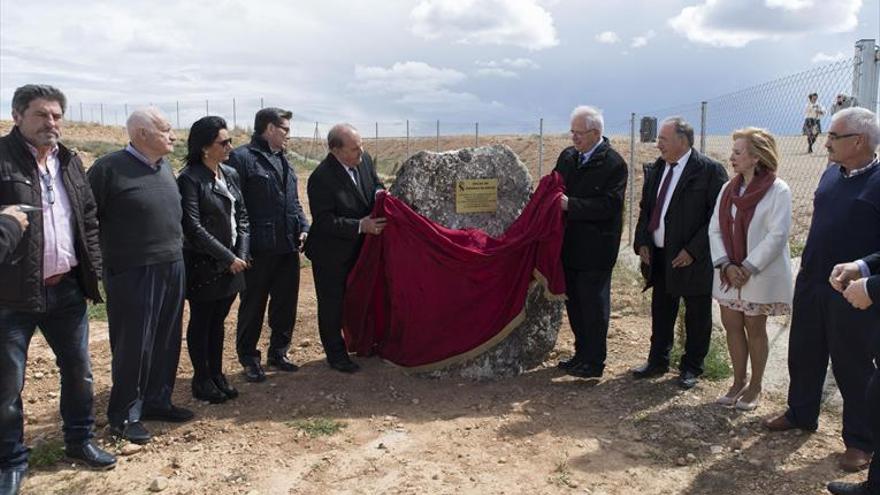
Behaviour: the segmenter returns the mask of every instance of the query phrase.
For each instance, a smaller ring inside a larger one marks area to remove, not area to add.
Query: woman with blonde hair
[[[721,188],[709,227],[710,248],[713,264],[717,269],[714,277],[713,296],[719,303],[731,360],[734,370],[734,382],[728,391],[716,401],[720,404],[742,410],[756,409],[762,388],[762,381],[768,355],[767,316],[790,314],[793,289],[788,240],[791,223],[791,193],[787,184],[776,176],[778,157],[775,139],[767,130],[750,127],[734,132],[730,162],[735,176]],[[747,381],[747,364],[751,361],[752,378]]]

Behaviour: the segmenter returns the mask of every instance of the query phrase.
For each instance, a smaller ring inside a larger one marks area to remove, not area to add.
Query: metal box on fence
[[[643,143],[655,141],[657,136],[657,117],[644,116],[640,122],[640,141]]]

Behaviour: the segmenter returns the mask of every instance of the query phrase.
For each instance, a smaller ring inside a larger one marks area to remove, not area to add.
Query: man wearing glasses
[[[15,125],[10,133],[0,139],[0,203],[5,217],[9,208],[29,211],[31,225],[11,247],[11,252],[0,261],[0,399],[0,495],[16,494],[28,467],[28,450],[23,443],[23,413],[21,397],[28,347],[37,326],[55,354],[61,377],[61,412],[67,456],[100,470],[115,467],[116,459],[92,442],[94,424],[92,375],[88,347],[87,299],[101,302],[98,286],[101,270],[95,202],[90,192],[79,156],[59,142],[66,98],[59,89],[44,85],[24,85],[13,94],[12,113]]]
[[[831,164],[823,174],[814,195],[814,211],[795,287],[789,346],[789,367],[790,381],[787,412],[764,423],[772,431],[795,429],[813,431],[817,428],[823,389],[829,357],[844,404],[842,435],[846,450],[838,461],[844,471],[857,471],[868,467],[874,450],[871,422],[880,412],[871,412],[865,397],[868,384],[875,369],[873,350],[880,319],[875,311],[861,311],[851,306],[840,293],[859,271],[858,263],[846,263],[880,251],[880,174],[875,149],[880,142],[880,131],[875,114],[863,108],[848,108],[833,115],[826,144]],[[869,493],[860,491],[839,493]]]
[[[151,437],[141,420],[184,422],[193,418],[193,412],[171,404],[181,346],[181,324],[185,286],[185,272],[182,250],[182,212],[180,195],[170,164],[164,157],[172,152],[176,138],[169,122],[155,107],[132,111],[126,123],[130,143],[123,149],[103,156],[89,169],[88,178],[97,204],[104,272],[112,361],[112,385],[108,408],[109,427],[113,435],[138,444],[148,443]]]
[[[616,262],[622,230],[622,214],[628,173],[625,161],[612,147],[608,139],[602,136],[604,123],[602,114],[593,107],[579,105],[571,114],[571,136],[573,145],[563,150],[558,159],[555,170],[564,177],[566,189],[561,205],[565,213],[565,232],[562,254],[567,294],[566,309],[575,340],[575,355],[568,360],[559,362],[558,366],[571,375],[586,378],[602,377],[606,355],[606,343],[610,312],[610,285],[612,270]]]
[[[251,227],[250,250],[252,255],[251,266],[245,273],[246,288],[241,294],[238,314],[236,348],[239,360],[244,369],[245,379],[250,382],[263,382],[266,376],[261,364],[261,354],[257,347],[268,302],[268,322],[271,332],[266,362],[267,367],[287,372],[297,372],[298,368],[287,356],[296,319],[300,270],[299,252],[307,235],[309,225],[298,197],[297,176],[284,154],[289,139],[291,112],[278,108],[264,108],[256,113],[252,141],[232,151],[228,164],[237,170]]]

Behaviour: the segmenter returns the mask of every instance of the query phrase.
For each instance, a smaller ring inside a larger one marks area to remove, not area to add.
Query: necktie
[[[588,160],[587,154],[582,152],[579,155],[579,164],[582,165],[586,164]]]
[[[669,170],[666,174],[660,188],[650,219],[648,226],[648,232],[654,232],[659,226],[661,214],[665,200],[674,171],[674,167],[678,164],[676,162],[668,164]]]
[[[360,187],[359,176],[358,172],[356,168],[348,168],[348,170],[354,182],[355,186],[359,188]]]

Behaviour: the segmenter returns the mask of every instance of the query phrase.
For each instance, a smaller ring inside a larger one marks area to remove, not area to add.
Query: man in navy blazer
[[[652,328],[650,352],[646,363],[632,370],[635,378],[644,378],[661,375],[668,369],[680,299],[684,298],[686,340],[680,364],[679,385],[685,389],[693,388],[703,371],[702,365],[709,348],[711,335],[711,288],[713,280],[713,269],[709,250],[708,227],[719,191],[728,178],[724,166],[693,149],[694,139],[693,127],[678,116],[663,120],[658,137],[658,148],[662,156],[646,172],[633,248],[641,259],[643,272],[647,273],[647,286],[652,288]]]
[[[557,365],[571,375],[586,378],[602,377],[606,357],[606,343],[610,312],[610,284],[612,271],[617,259],[622,231],[623,206],[628,174],[626,162],[612,147],[608,139],[603,137],[604,122],[600,111],[588,106],[578,106],[571,114],[571,134],[573,145],[562,151],[554,169],[564,177],[566,192],[562,199],[562,209],[566,212],[562,260],[565,273],[567,298],[566,307],[570,325],[575,337],[575,355],[570,359]]]
[[[311,260],[317,298],[319,332],[329,365],[340,372],[353,373],[360,367],[349,358],[341,332],[346,279],[357,259],[365,235],[380,235],[386,223],[386,218],[370,218],[377,190],[384,188],[375,171],[371,157],[363,149],[361,136],[351,124],[337,124],[328,132],[328,147],[330,152],[308,178],[307,192],[313,222],[305,246],[306,256]]]

